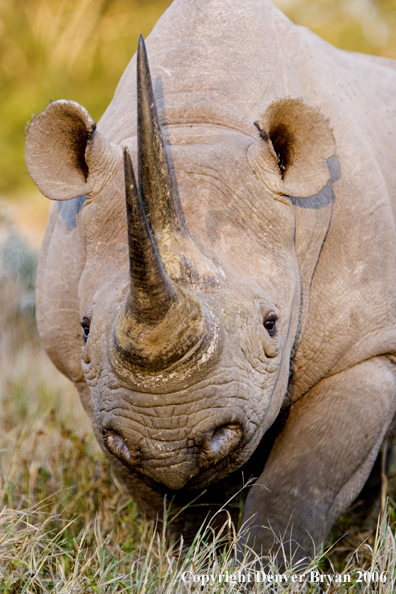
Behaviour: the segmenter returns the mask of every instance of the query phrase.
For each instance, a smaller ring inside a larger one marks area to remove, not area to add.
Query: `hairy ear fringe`
[[[328,182],[330,178],[326,160],[335,154],[335,142],[329,124],[317,109],[304,103],[300,98],[284,98],[273,101],[261,115],[256,123],[262,139],[253,144],[249,149],[248,156],[251,167],[273,193],[301,198],[309,197],[318,194]]]

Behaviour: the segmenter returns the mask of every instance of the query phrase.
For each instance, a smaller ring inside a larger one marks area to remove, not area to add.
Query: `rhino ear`
[[[275,194],[303,198],[313,196],[319,193],[328,182],[330,178],[326,160],[335,154],[335,140],[327,122],[318,110],[304,103],[300,98],[284,98],[273,101],[261,115],[256,125],[260,131],[262,139],[250,146],[248,153],[248,157],[251,167],[268,188]]]
[[[85,194],[94,195],[99,192],[113,174],[118,164],[122,162],[122,149],[106,140],[100,135],[92,118],[86,109],[74,101],[59,100],[50,104],[45,111],[34,119],[27,133],[26,146],[26,163],[30,175],[42,193],[50,199],[65,200]]]

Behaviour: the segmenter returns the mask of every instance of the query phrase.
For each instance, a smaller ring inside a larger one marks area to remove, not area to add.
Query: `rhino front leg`
[[[282,540],[287,557],[294,555],[294,561],[306,557],[312,558],[327,536],[335,520],[358,495],[369,475],[395,411],[396,380],[394,366],[386,357],[377,357],[323,380],[292,406],[284,428],[276,440],[263,472],[251,490],[247,499],[244,516],[248,534],[245,540],[258,554],[276,553]]]

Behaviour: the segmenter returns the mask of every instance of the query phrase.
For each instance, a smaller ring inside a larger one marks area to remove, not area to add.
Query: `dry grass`
[[[309,569],[327,574],[348,573],[352,582],[336,584],[311,582],[309,570],[296,567],[287,569],[281,582],[255,581],[257,569],[264,570],[256,558],[236,563],[236,552],[239,536],[229,521],[215,535],[210,526],[201,530],[188,552],[181,554],[183,543],[169,544],[164,524],[159,532],[154,525],[141,517],[136,506],[111,472],[94,441],[90,428],[73,388],[52,366],[42,351],[37,339],[32,314],[32,287],[36,257],[10,224],[3,219],[3,231],[0,252],[0,325],[2,330],[0,344],[0,592],[6,594],[31,593],[79,593],[100,592],[157,593],[214,592],[329,593],[361,592],[391,594],[394,590],[396,574],[396,543],[388,515],[380,521],[376,533],[368,530],[365,535],[349,527],[349,538],[335,544],[330,552],[317,558]],[[387,583],[356,583],[362,569],[372,572],[385,572]],[[265,571],[275,576],[279,573],[274,559]],[[302,575],[300,583],[292,583],[291,576],[297,572]],[[237,581],[239,576],[249,576],[252,580],[249,584]]]

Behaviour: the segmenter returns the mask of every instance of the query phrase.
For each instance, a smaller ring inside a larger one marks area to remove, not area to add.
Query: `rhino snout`
[[[133,444],[116,425],[107,418],[102,429],[103,442],[107,450],[129,469],[144,475],[172,490],[182,489],[186,483],[202,471],[214,466],[223,460],[241,444],[245,433],[242,423],[234,420],[230,422],[222,420],[206,422],[204,427],[197,427],[193,432],[193,438],[192,445],[186,445],[185,447],[175,448],[175,443],[148,439],[138,445]]]

